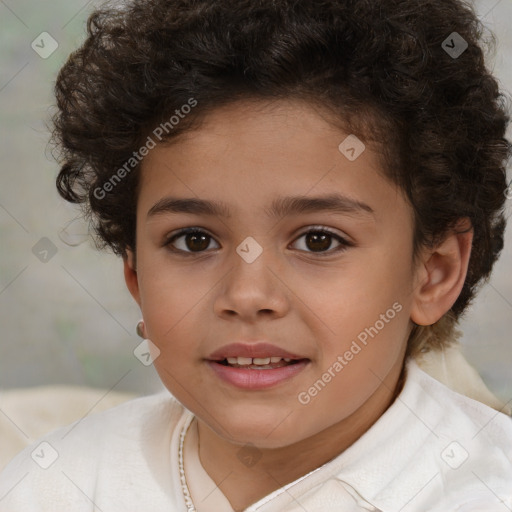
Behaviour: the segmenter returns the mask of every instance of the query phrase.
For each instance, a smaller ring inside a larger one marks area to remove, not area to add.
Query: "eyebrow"
[[[270,217],[279,218],[292,215],[328,211],[339,214],[357,214],[367,216],[374,216],[375,212],[369,205],[339,194],[331,194],[317,197],[297,196],[279,197],[272,201],[271,206],[263,211]],[[147,218],[158,215],[183,213],[230,218],[231,212],[228,205],[222,202],[192,198],[165,197],[156,202],[147,213]]]

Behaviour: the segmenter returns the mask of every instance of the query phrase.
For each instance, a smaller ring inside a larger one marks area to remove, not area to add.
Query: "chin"
[[[285,447],[300,441],[309,435],[296,427],[299,420],[293,418],[293,415],[285,414],[278,414],[265,417],[261,414],[257,416],[250,415],[243,417],[216,417],[215,425],[208,424],[219,436],[232,443],[243,445],[250,444],[262,449],[275,449]],[[223,430],[220,430],[216,425],[222,425]]]

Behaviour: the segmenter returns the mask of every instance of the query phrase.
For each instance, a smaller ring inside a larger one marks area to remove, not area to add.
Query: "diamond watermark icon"
[[[45,441],[41,443],[32,451],[31,456],[34,461],[43,469],[47,469],[58,459],[59,455],[58,452],[47,442]]]
[[[145,366],[150,366],[160,355],[160,351],[158,347],[152,342],[148,339],[145,339],[137,346],[133,352],[136,358]]]
[[[55,51],[59,46],[57,41],[47,32],[43,32],[35,38],[31,44],[32,49],[42,58],[45,59],[49,58]]]
[[[461,35],[456,32],[452,32],[442,43],[442,47],[448,55],[454,59],[458,58],[465,52],[468,47],[468,43]]]
[[[58,251],[57,247],[53,243],[51,240],[46,237],[42,237],[32,248],[32,252],[42,263],[46,263],[52,259]]]
[[[343,141],[338,147],[339,151],[350,161],[354,161],[364,152],[366,148],[363,142],[359,138],[352,134],[343,140]]]
[[[259,461],[262,456],[261,451],[255,446],[250,443],[248,443],[241,448],[237,453],[237,457],[244,465],[248,467],[252,467]]]
[[[456,441],[452,441],[441,453],[441,457],[446,463],[449,466],[453,469],[457,469],[469,458],[469,454],[461,444]]]
[[[248,263],[252,263],[259,257],[263,251],[263,249],[254,238],[248,237],[236,248],[236,252]]]

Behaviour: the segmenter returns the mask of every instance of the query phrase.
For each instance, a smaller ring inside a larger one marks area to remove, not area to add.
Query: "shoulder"
[[[499,454],[504,463],[504,469],[512,471],[512,417],[479,401],[459,393],[425,372],[412,358],[406,361],[406,381],[401,393],[375,425],[390,424],[398,421],[403,422],[397,427],[402,431],[407,427],[418,437],[426,439],[425,449],[431,449],[433,440],[443,444],[447,440],[458,442],[467,448],[475,450],[474,458],[488,458],[492,453]]]
[[[505,503],[512,510],[512,418],[484,404],[456,392],[424,372],[412,359],[407,364],[407,377],[401,393],[374,425],[350,447],[327,465],[325,474],[334,472],[338,481],[381,510],[444,512],[475,512],[482,510],[493,512]]]
[[[133,399],[97,414],[91,414],[67,426],[53,431],[24,449],[0,472],[0,511],[47,510],[40,505],[56,502],[61,509],[67,506],[69,510],[80,511],[95,510],[91,505],[95,497],[108,505],[110,497],[118,503],[124,501],[119,496],[120,489],[137,488],[142,493],[151,490],[157,501],[160,479],[170,478],[170,444],[177,426],[186,413],[186,409],[166,391],[152,395]],[[131,495],[135,500],[138,491]]]
[[[414,482],[414,488],[423,489],[416,498],[416,504],[433,511],[462,510],[485,504],[489,511],[502,502],[512,505],[512,418],[483,403],[468,397],[448,387],[425,372],[411,359],[407,363],[408,381],[407,389],[400,397],[400,406],[408,408],[407,421],[402,427],[402,434],[407,436],[403,429],[407,427],[422,438],[422,446],[410,442],[408,456],[404,458],[404,471],[397,477],[397,481],[410,484]]]
[[[481,402],[457,392],[430,376],[411,360],[408,365],[408,372],[410,376],[410,390],[403,400],[410,400],[411,414],[419,411],[419,419],[430,432],[421,451],[420,465],[430,469],[433,479],[429,486],[431,491],[424,492],[425,503],[439,503],[438,508],[432,505],[432,510],[464,510],[470,511],[479,510],[483,506],[490,512],[504,503],[512,507],[512,417]]]
[[[497,410],[479,401],[464,395],[450,388],[429,375],[412,360],[408,364],[409,384],[411,388],[407,396],[418,409],[420,400],[424,402],[423,409],[433,415],[427,419],[437,435],[459,438],[467,441],[469,445],[481,448],[486,450],[492,448],[502,453],[510,460],[512,453],[512,417]]]

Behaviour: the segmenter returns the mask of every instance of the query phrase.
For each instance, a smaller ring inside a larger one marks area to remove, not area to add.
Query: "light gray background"
[[[47,149],[49,133],[46,126],[53,101],[52,89],[57,73],[69,54],[84,39],[86,19],[92,8],[102,2],[79,0],[0,0],[0,103],[1,107],[0,172],[0,389],[55,384],[72,384],[146,394],[163,388],[153,367],[145,367],[134,357],[133,351],[140,341],[134,330],[140,313],[124,285],[121,260],[109,253],[99,253],[89,241],[73,247],[62,241],[80,238],[87,228],[78,221],[68,225],[79,213],[57,196],[55,179],[58,169]],[[512,310],[512,224],[508,229],[505,249],[496,267],[490,284],[485,286],[463,322],[465,355],[476,367],[490,388],[505,401],[512,399],[512,377],[510,373],[512,358],[511,322]],[[497,55],[488,60],[506,90],[512,91],[512,0],[477,0],[475,4],[482,20],[498,37]],[[48,32],[58,43],[58,50],[44,60],[30,46],[42,32]],[[58,251],[48,262],[41,262],[32,252],[34,245],[43,237],[50,239]],[[508,215],[512,211],[509,200]]]

